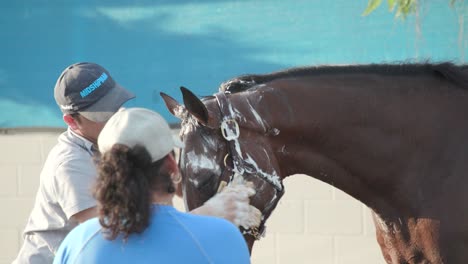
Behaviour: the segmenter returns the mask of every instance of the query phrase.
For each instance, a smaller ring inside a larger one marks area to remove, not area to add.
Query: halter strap
[[[223,136],[228,142],[230,150],[231,158],[233,161],[233,171],[238,174],[243,174],[244,170],[241,165],[242,163],[242,154],[240,151],[240,146],[236,148],[236,141],[240,135],[240,131],[239,126],[233,115],[231,110],[230,105],[224,92],[220,92],[215,94],[219,107],[223,116],[221,123],[220,129]],[[226,162],[227,157],[225,157]]]
[[[256,170],[252,165],[244,160],[242,154],[240,145],[237,140],[240,135],[240,131],[239,126],[233,114],[233,111],[225,93],[223,92],[219,92],[214,95],[217,100],[222,116],[221,125],[220,124],[221,133],[228,143],[230,155],[233,162],[233,172],[240,175],[244,174],[246,171],[250,173],[255,174],[274,186],[277,191],[282,192],[283,188],[282,184],[272,181],[271,179],[260,173],[251,173]],[[225,157],[225,166],[226,164],[227,157]]]
[[[277,198],[280,198],[284,192],[282,184],[276,184],[271,180],[263,175],[258,173],[253,173],[255,170],[252,166],[244,161],[241,151],[240,145],[237,140],[240,135],[240,131],[239,126],[234,116],[232,108],[225,93],[226,92],[219,92],[213,95],[215,96],[222,115],[221,125],[220,126],[221,132],[228,145],[228,153],[224,158],[224,169],[221,174],[218,192],[222,190],[227,184],[231,182],[236,174],[242,177],[246,171],[257,176],[259,176],[264,180],[273,185],[277,192]],[[242,231],[243,234],[247,234],[253,236],[257,241],[261,238],[265,232],[265,227],[263,220],[259,227],[250,228]],[[228,165],[228,156],[232,162],[232,167]],[[276,199],[270,201],[272,204]],[[266,208],[270,207],[270,204],[265,207]],[[265,216],[264,212],[262,212],[262,216]]]

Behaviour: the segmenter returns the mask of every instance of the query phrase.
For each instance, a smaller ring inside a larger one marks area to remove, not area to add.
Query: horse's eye
[[[211,174],[205,174],[205,177],[201,178],[197,187],[200,191],[208,191],[208,192],[212,190],[215,179],[216,179],[215,174],[209,173]]]

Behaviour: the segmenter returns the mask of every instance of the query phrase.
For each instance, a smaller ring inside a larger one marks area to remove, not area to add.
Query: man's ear
[[[77,122],[72,116],[68,114],[64,114],[63,117],[64,122],[72,129],[74,130],[78,130],[79,128],[77,124]]]
[[[177,162],[174,157],[173,154],[169,154],[167,158],[167,163],[168,169],[171,174],[174,174],[179,173],[179,170]]]

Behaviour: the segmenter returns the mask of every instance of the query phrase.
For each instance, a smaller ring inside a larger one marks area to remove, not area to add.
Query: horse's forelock
[[[186,106],[181,105],[177,106],[174,110],[174,115],[178,118],[182,120],[186,119],[188,115],[188,112],[185,107]]]

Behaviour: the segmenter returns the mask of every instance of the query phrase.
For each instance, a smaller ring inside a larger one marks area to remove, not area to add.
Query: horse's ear
[[[176,114],[177,113],[176,111],[178,108],[179,110],[181,106],[175,99],[168,95],[162,92],[160,92],[160,95],[163,99],[166,105],[166,106],[170,112],[170,113],[179,118],[181,117]]]
[[[180,87],[181,91],[182,91],[183,99],[185,106],[189,113],[195,117],[198,121],[204,125],[208,125],[209,115],[208,116],[208,111],[206,107],[201,100],[188,89],[184,87]]]

